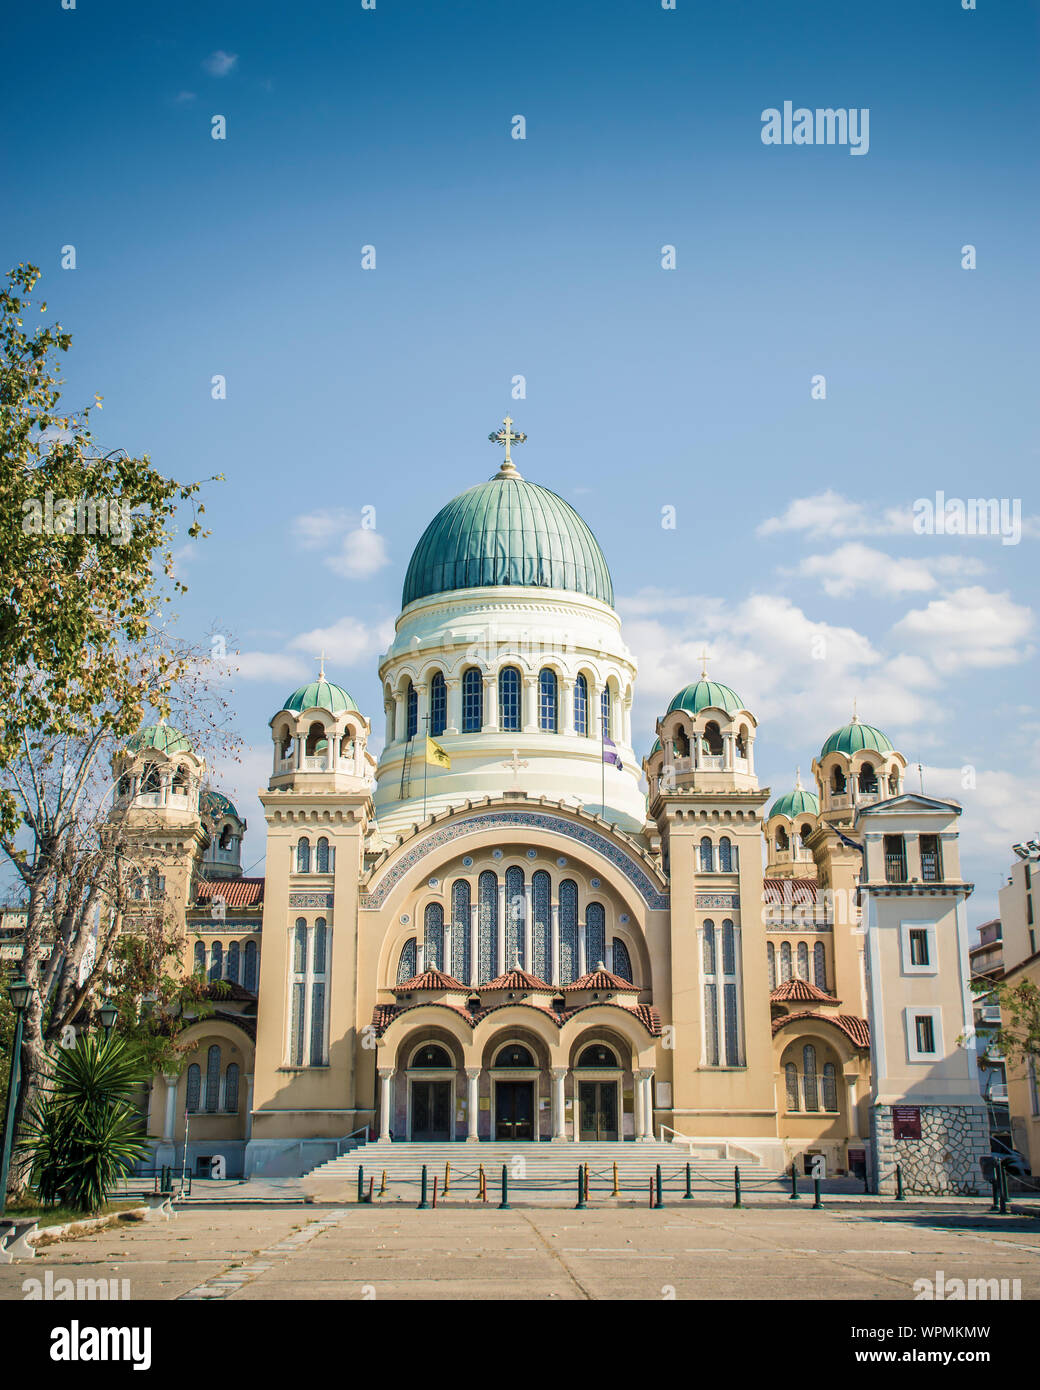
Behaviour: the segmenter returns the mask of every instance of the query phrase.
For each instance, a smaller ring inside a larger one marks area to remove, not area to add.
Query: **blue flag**
[[[623,770],[623,765],[621,757],[617,752],[616,746],[611,739],[604,737],[603,742],[602,761],[615,767],[619,770]]]

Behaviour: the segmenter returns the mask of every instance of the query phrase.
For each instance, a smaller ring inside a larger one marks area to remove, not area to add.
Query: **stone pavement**
[[[421,1212],[410,1206],[190,1207],[168,1223],[132,1224],[42,1251],[35,1261],[0,1267],[0,1300],[21,1299],[23,1279],[52,1270],[54,1278],[128,1278],[132,1299],[245,1300],[324,1299],[608,1300],[613,1299],[911,1299],[918,1278],[1020,1279],[1022,1300],[1040,1298],[1040,1220],[1024,1216],[989,1216],[981,1205],[942,1208],[921,1203],[858,1206],[848,1201],[816,1212],[805,1203],[740,1210],[676,1202],[659,1211],[628,1207],[586,1210],[448,1206]]]

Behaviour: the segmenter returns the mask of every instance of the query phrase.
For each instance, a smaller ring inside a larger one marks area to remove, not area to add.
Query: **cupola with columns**
[[[325,677],[325,656],[322,652],[317,679],[292,692],[270,722],[273,746],[273,766],[269,790],[354,791],[371,784],[376,761],[367,750],[370,724],[347,691]]]
[[[659,791],[695,789],[701,792],[756,791],[758,787],[754,766],[754,741],[758,723],[733,689],[707,677],[708,654],[701,652],[701,679],[684,687],[672,699],[664,716],[657,721],[657,741],[643,764],[650,789],[651,803]]]
[[[808,842],[819,821],[819,800],[816,794],[803,787],[798,768],[794,789],[776,799],[769,808],[763,829],[767,845],[767,859],[766,876],[773,878],[815,878],[816,866]]]
[[[820,813],[830,820],[851,823],[858,809],[902,793],[906,758],[893,747],[887,736],[878,729],[861,721],[854,707],[851,722],[832,733],[825,742],[818,757],[813,760],[812,769],[817,784]]]

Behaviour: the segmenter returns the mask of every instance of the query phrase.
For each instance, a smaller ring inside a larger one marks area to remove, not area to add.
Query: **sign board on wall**
[[[895,1140],[921,1140],[921,1114],[920,1107],[914,1106],[894,1106],[893,1111],[893,1136]]]

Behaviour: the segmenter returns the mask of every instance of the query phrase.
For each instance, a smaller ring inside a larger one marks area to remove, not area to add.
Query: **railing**
[[[328,770],[329,762],[327,758],[315,756],[305,756],[303,759],[303,770],[323,772]]]
[[[885,877],[887,882],[893,883],[906,882],[907,878],[906,860],[904,856],[885,853]]]
[[[366,1143],[369,1129],[369,1125],[363,1125],[351,1133],[335,1140],[336,1146],[336,1156],[339,1157],[341,1153],[341,1146],[360,1135],[365,1136]]]

